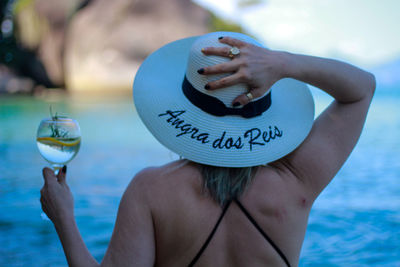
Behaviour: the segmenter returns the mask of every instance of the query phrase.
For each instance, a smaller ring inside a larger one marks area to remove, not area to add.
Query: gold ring
[[[254,98],[251,92],[248,92],[246,95],[246,97],[250,100],[248,101],[252,101]]]
[[[240,53],[240,49],[237,47],[233,46],[229,51],[229,55],[227,55],[231,58],[235,58],[234,57],[239,55]]]

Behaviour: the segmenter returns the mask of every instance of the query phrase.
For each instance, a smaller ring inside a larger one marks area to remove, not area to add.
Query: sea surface
[[[43,183],[41,169],[48,164],[41,158],[37,149],[35,139],[38,124],[42,118],[48,117],[50,105],[61,114],[67,114],[79,121],[82,134],[82,142],[79,154],[68,166],[68,181],[74,196],[77,222],[83,237],[89,249],[98,260],[102,259],[111,235],[121,195],[134,174],[146,166],[161,164],[179,158],[156,142],[138,118],[130,95],[116,97],[72,96],[56,93],[43,97],[18,97],[0,96],[0,266],[67,266],[61,245],[51,222],[42,219],[39,198],[39,191]],[[346,163],[331,183],[315,202],[309,220],[309,224],[301,254],[300,266],[400,266],[400,96],[399,87],[378,90],[370,110],[364,130],[357,146]],[[318,113],[332,100],[313,88]]]

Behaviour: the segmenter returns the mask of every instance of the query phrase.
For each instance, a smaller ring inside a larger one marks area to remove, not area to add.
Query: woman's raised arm
[[[331,95],[335,100],[314,122],[311,132],[305,140],[295,151],[274,163],[279,164],[305,183],[310,196],[315,199],[336,174],[350,154],[356,144],[361,133],[375,88],[375,79],[373,75],[349,64],[335,60],[270,50],[256,46],[228,37],[222,37],[219,42],[240,48],[240,55],[229,62],[201,69],[199,73],[207,75],[212,74],[232,72],[233,74],[208,84],[207,89],[213,90],[239,83],[245,83],[249,85],[252,96],[257,97],[263,95],[277,80],[288,77],[296,79],[315,86]],[[229,56],[229,47],[210,47],[203,50],[203,54],[210,55]],[[248,103],[249,99],[244,94],[237,97],[233,102],[238,102],[243,105]]]
[[[311,131],[307,138],[297,149],[282,160],[295,174],[298,178],[302,179],[310,190],[311,194],[315,199],[336,174],[342,166],[354,148],[361,134],[367,114],[375,89],[375,79],[373,75],[352,65],[335,60],[308,56],[283,53],[284,60],[286,63],[285,76],[297,79],[315,86],[326,92],[335,99],[327,109],[323,111],[315,121]]]

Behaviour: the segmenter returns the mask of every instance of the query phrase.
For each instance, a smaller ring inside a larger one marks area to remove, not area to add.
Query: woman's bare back
[[[145,188],[148,199],[153,221],[156,249],[156,266],[187,266],[199,251],[215,225],[222,212],[222,208],[218,205],[204,189],[201,175],[196,164],[185,160],[181,160],[160,167],[147,169],[134,179],[142,180],[134,182],[137,186]],[[294,177],[272,166],[260,167],[252,183],[240,198],[240,201],[259,225],[271,238],[287,257],[292,266],[297,265],[307,223],[311,203],[302,192],[302,183]],[[240,209],[236,203],[232,203],[227,211],[209,244],[195,266],[285,266],[285,262]]]

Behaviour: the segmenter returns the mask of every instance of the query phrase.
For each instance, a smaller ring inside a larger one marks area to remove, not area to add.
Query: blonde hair
[[[258,166],[252,167],[235,168],[219,167],[201,164],[197,164],[199,165],[203,180],[204,188],[209,190],[208,191],[213,198],[213,199],[223,206],[229,201],[240,196],[251,182],[255,176]]]

